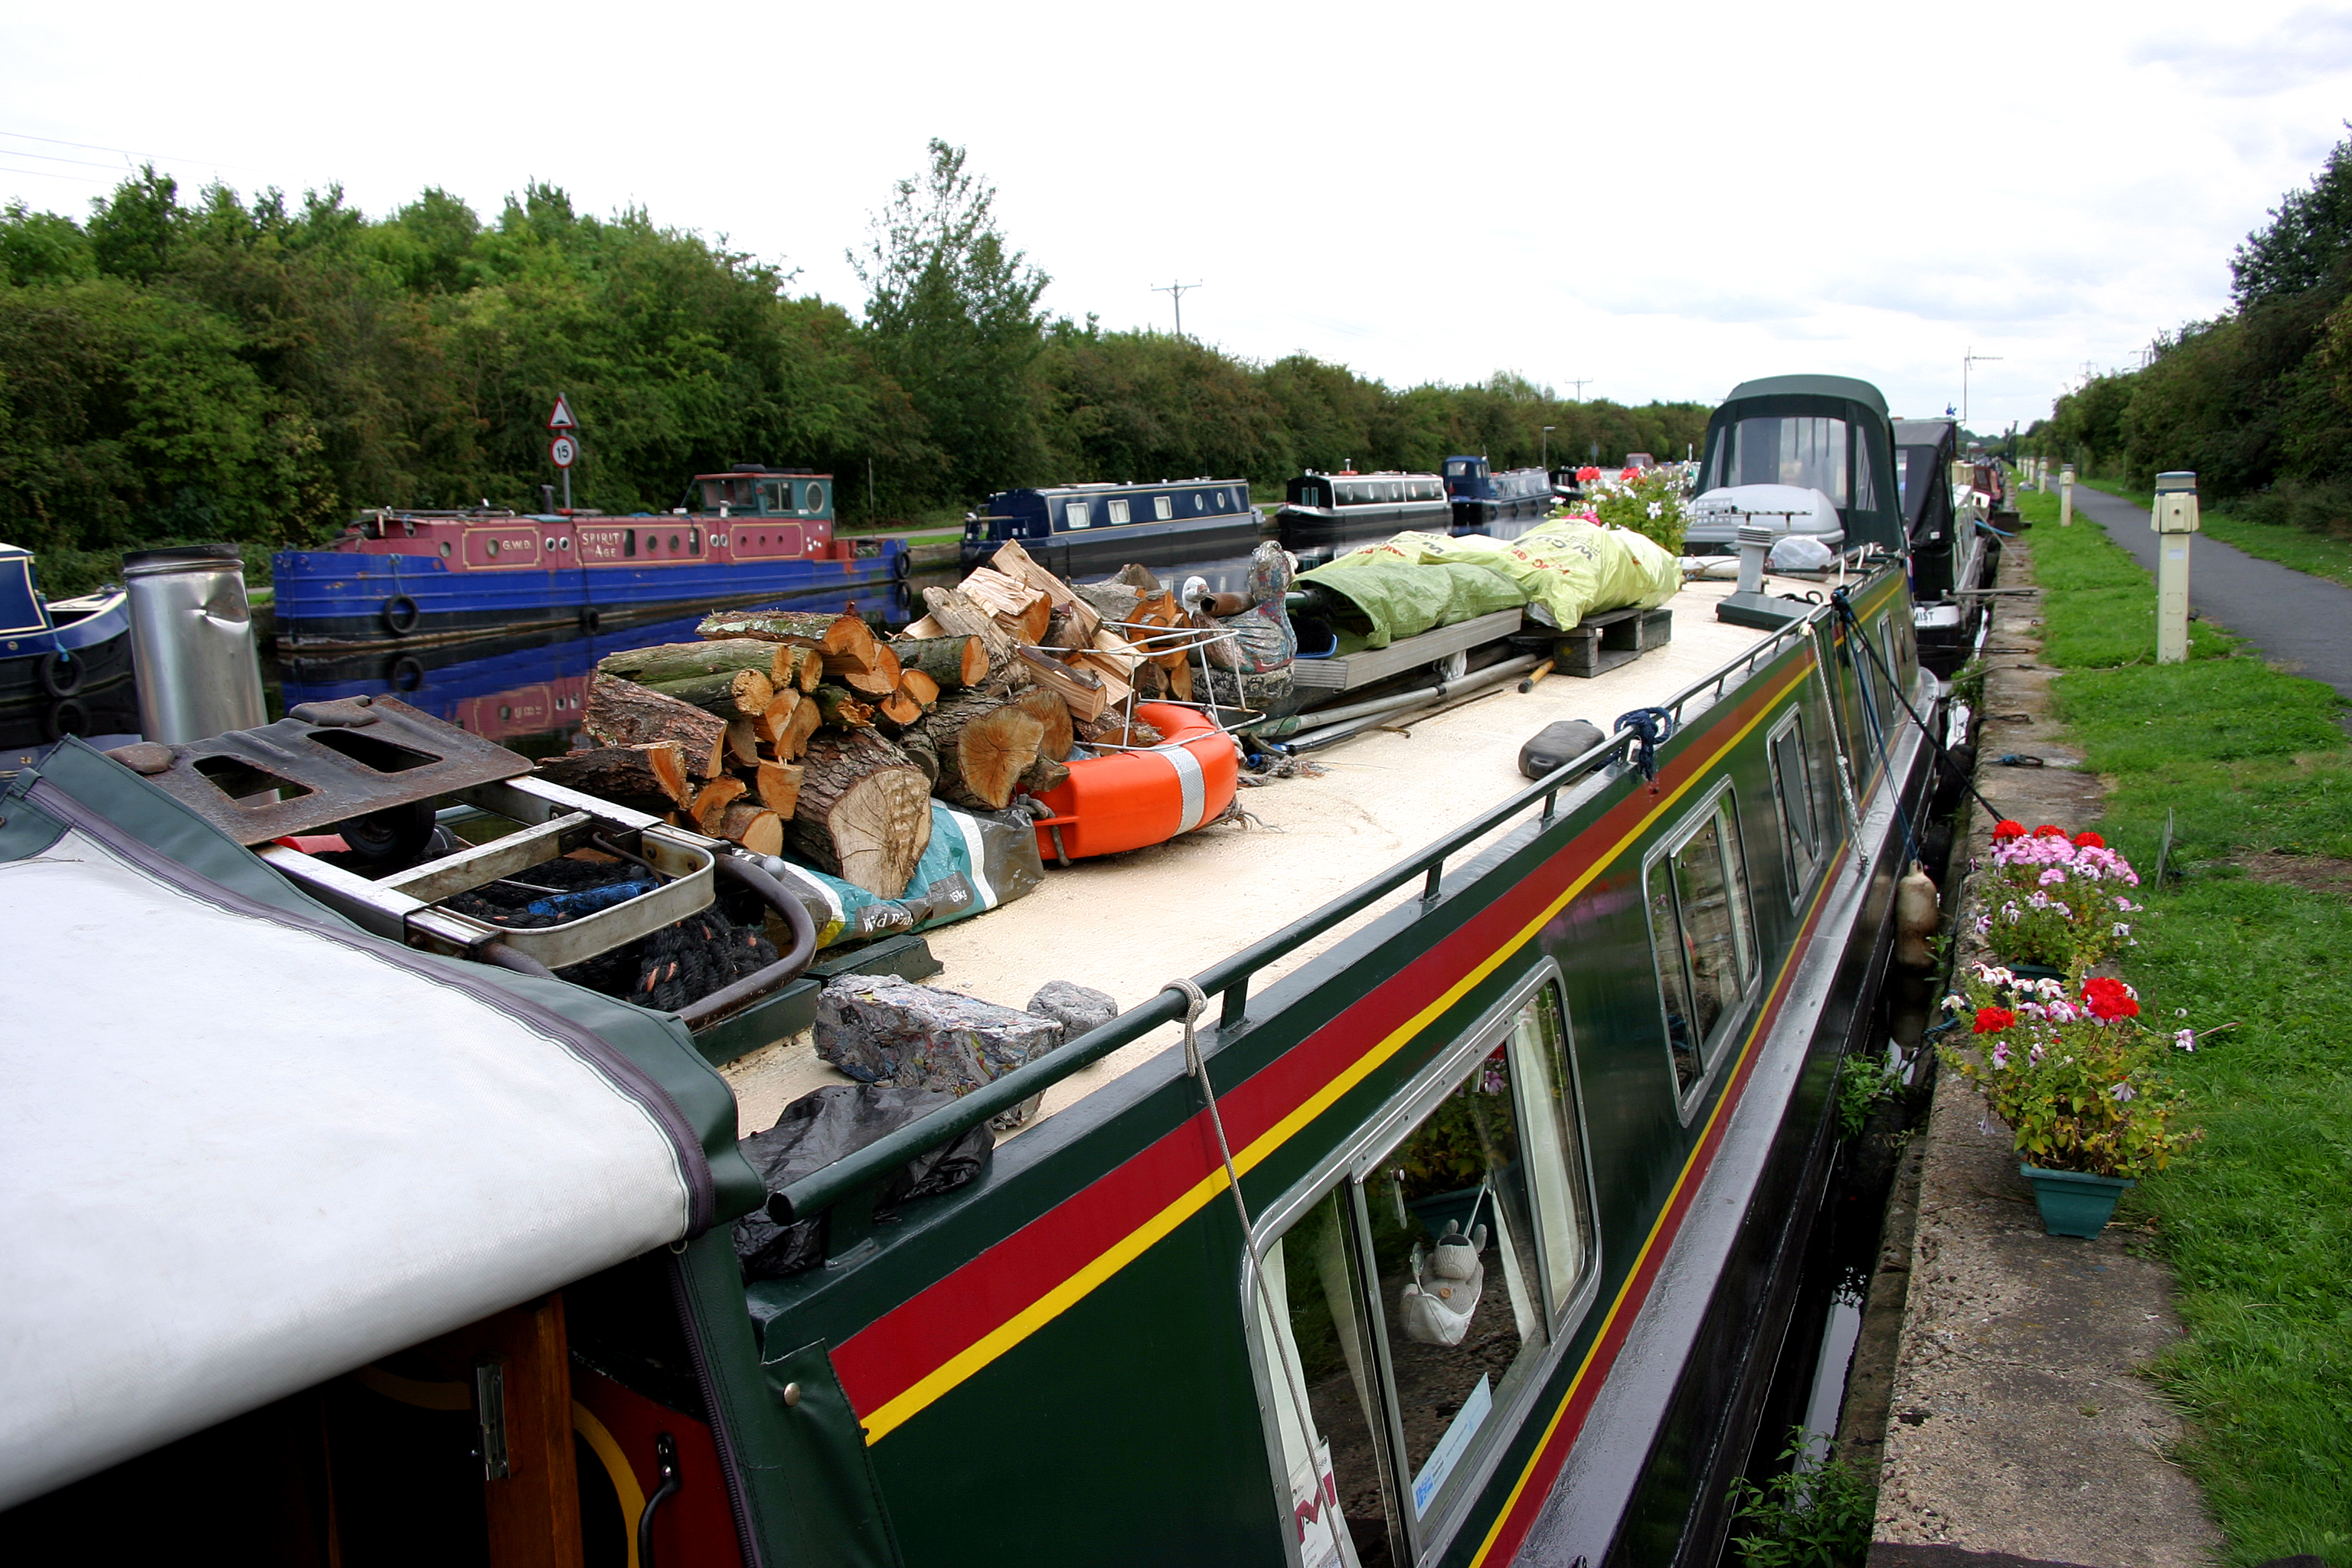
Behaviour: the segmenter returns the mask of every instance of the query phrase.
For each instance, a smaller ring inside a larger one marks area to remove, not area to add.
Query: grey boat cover
[[[557,982],[424,954],[360,931],[143,780],[79,742],[67,742],[0,802],[0,1510],[747,1211],[764,1194],[735,1145],[734,1101],[676,1020]]]

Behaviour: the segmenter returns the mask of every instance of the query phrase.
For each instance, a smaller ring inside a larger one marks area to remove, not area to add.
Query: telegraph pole
[[[1963,396],[1960,416],[1960,424],[1963,428],[1967,428],[1969,417],[1969,377],[1970,369],[1975,363],[1990,363],[1999,361],[2002,356],[1985,356],[1974,355],[1972,347],[1964,354],[1963,368]]]
[[[1152,290],[1171,293],[1175,310],[1175,333],[1181,340],[1183,335],[1181,326],[1181,297],[1184,292],[1203,286],[1202,282],[1197,281],[1189,284],[1178,282],[1166,286],[1152,286]]]
[[[1574,401],[1581,403],[1581,389],[1585,384],[1590,384],[1594,378],[1585,378],[1581,379],[1567,378],[1576,389]]]

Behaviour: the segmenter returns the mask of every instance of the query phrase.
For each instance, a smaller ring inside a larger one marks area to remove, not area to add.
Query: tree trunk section
[[[788,819],[793,815],[804,774],[803,768],[800,764],[762,761],[757,765],[755,781],[756,790],[762,803],[781,817]]]
[[[707,835],[715,835],[728,807],[749,791],[743,780],[729,775],[712,779],[703,786],[692,804],[690,816],[696,827]]]
[[[773,679],[782,655],[776,644],[753,639],[723,640],[658,645],[611,654],[597,661],[598,673],[609,674],[649,685],[665,685],[700,677],[731,674],[741,669],[755,669]]]
[[[929,792],[922,771],[898,748],[873,731],[824,730],[811,739],[789,837],[824,869],[885,899],[899,898],[929,842],[930,829]]]
[[[991,810],[1003,809],[1010,801],[1021,776],[1036,758],[1044,734],[1044,725],[1024,708],[981,692],[970,692],[936,710],[922,727],[937,748],[940,765],[936,792],[954,804]]]
[[[757,716],[773,697],[773,686],[761,670],[748,668],[656,683],[640,682],[659,694],[701,708],[724,719]]]
[[[982,606],[955,589],[931,587],[923,590],[923,597],[931,619],[949,635],[976,637],[983,644],[991,675],[1004,668],[1013,659],[1013,640]]]
[[[927,710],[937,703],[941,689],[929,676],[919,669],[907,669],[902,671],[899,690]]]
[[[1043,729],[1039,750],[1040,756],[1057,762],[1066,761],[1075,744],[1075,726],[1069,706],[1054,690],[1044,687],[1034,687],[1024,691],[1013,700],[1015,704],[1039,720]]]
[[[839,728],[863,728],[871,726],[874,719],[874,709],[845,689],[837,686],[824,685],[818,688],[810,700],[817,709],[824,725]]]
[[[688,775],[707,778],[722,770],[726,722],[718,716],[629,680],[600,674],[593,680],[583,710],[583,725],[591,737],[606,746],[629,746],[663,742],[675,742]]]
[[[987,647],[979,637],[969,636],[951,636],[896,642],[890,646],[899,660],[903,671],[920,671],[944,690],[978,684],[986,679],[991,668]]]
[[[827,632],[838,617],[835,614],[772,610],[730,610],[709,613],[698,626],[698,635],[707,639],[752,638],[773,642],[803,643],[811,647],[822,647]]]
[[[537,765],[536,775],[552,784],[619,803],[663,800],[662,812],[688,804],[693,795],[677,742],[659,742],[640,745],[606,747],[542,759]]]

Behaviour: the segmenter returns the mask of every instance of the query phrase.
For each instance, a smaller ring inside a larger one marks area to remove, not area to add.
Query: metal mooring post
[[[2171,471],[2158,475],[2151,517],[2151,528],[2159,534],[2158,583],[2157,660],[2161,665],[2187,660],[2190,570],[2189,538],[2200,527],[2195,475],[2193,471]]]
[[[2060,479],[2061,511],[2059,520],[2061,527],[2068,527],[2072,525],[2074,506],[2073,495],[2075,479],[2074,470],[2072,465],[2065,465],[2061,469]]]

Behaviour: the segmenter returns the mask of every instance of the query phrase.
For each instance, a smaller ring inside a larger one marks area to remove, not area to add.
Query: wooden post
[[[583,1568],[583,1552],[572,1427],[567,1335],[562,1297],[552,1294],[540,1302],[507,1310],[448,1336],[446,1342],[470,1351],[478,1417],[490,1426],[484,1405],[494,1402],[499,1408],[505,1474],[495,1476],[497,1454],[486,1455],[484,1489],[491,1568]]]

